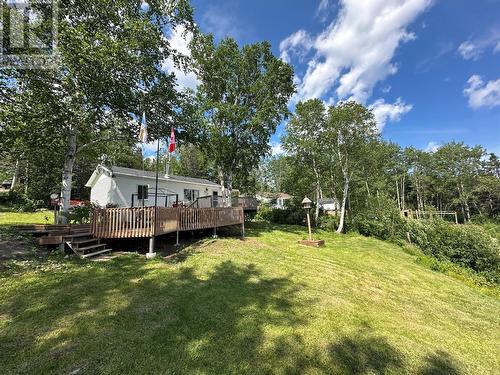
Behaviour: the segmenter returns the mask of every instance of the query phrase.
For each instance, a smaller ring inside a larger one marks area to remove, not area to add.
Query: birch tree
[[[304,102],[299,102],[296,106],[295,113],[286,127],[287,134],[283,139],[283,143],[285,150],[292,155],[303,160],[307,168],[311,169],[314,175],[315,207],[315,222],[318,223],[319,213],[319,201],[322,197],[322,181],[325,177],[324,172],[325,156],[324,139],[326,110],[322,101],[318,99],[311,99]]]
[[[366,151],[370,141],[377,137],[377,131],[376,124],[373,113],[360,104],[353,102],[344,102],[334,106],[330,107],[327,116],[324,141],[329,153],[336,155],[338,165],[341,171],[342,179],[343,183],[340,218],[337,233],[343,232],[346,210],[346,203],[349,195],[349,191],[351,180],[356,172],[360,170],[366,157]]]
[[[62,164],[61,193],[63,222],[67,215],[73,182],[73,170],[78,152],[98,142],[110,142],[120,137],[131,139],[137,129],[132,127],[131,119],[145,111],[148,115],[150,134],[161,135],[161,127],[166,133],[176,112],[176,94],[174,77],[161,69],[162,62],[168,58],[172,59],[181,67],[185,65],[182,56],[172,49],[164,34],[165,30],[181,25],[188,30],[193,30],[192,11],[188,0],[162,0],[149,3],[148,8],[143,8],[141,2],[132,2],[124,0],[108,1],[87,0],[63,2],[59,12],[59,51],[57,68],[50,70],[18,71],[14,77],[17,88],[15,93],[17,102],[16,110],[23,116],[26,128],[34,120],[48,129],[52,129],[53,136],[64,140],[64,159]]]

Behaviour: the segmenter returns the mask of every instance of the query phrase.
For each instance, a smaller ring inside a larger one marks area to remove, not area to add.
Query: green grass
[[[14,212],[9,209],[4,207],[0,207],[0,225],[32,224],[53,224],[53,211],[44,210],[33,212]]]
[[[177,256],[169,260],[146,261],[142,257],[131,255],[104,262],[96,262],[57,258],[42,262],[17,262],[8,264],[0,274],[0,367],[3,373],[77,373],[260,374],[493,374],[499,371],[500,301],[442,273],[434,272],[415,262],[415,257],[388,243],[355,235],[320,234],[327,246],[318,249],[299,246],[296,241],[304,237],[304,228],[253,223],[248,229],[246,242],[236,238],[208,239],[187,247]]]

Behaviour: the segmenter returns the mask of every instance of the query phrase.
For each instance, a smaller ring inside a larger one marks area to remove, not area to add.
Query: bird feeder
[[[307,216],[308,234],[309,236],[307,240],[303,240],[299,241],[298,242],[303,245],[316,247],[323,246],[324,244],[324,240],[313,240],[310,219],[310,210],[312,207],[312,201],[306,196],[302,201],[301,203],[303,208],[307,211],[306,216]]]

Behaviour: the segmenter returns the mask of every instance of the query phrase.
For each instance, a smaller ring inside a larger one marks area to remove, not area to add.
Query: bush
[[[340,219],[340,217],[339,216],[327,215],[323,215],[321,216],[320,216],[318,225],[321,229],[329,231],[336,231],[338,227]]]
[[[454,225],[440,219],[432,220],[408,220],[405,226],[412,242],[421,248],[426,254],[434,256],[441,259],[447,259],[453,262],[470,268],[474,270],[488,275],[489,279],[498,279],[500,271],[500,250],[497,241],[490,236],[484,229],[477,225],[470,224],[462,225]]]
[[[73,208],[69,215],[69,219],[70,223],[83,224],[90,222],[90,217],[93,207],[89,202],[85,202],[85,206],[78,206]]]
[[[376,237],[384,240],[401,238],[404,234],[403,230],[404,226],[404,219],[401,217],[400,212],[393,200],[384,196],[370,198],[365,209],[355,215],[351,221],[347,223],[348,229],[356,231],[363,235]]]
[[[305,213],[303,209],[296,206],[287,207],[286,209],[274,209],[270,207],[265,205],[261,205],[255,217],[256,220],[262,220],[274,223],[281,224],[291,224],[300,225],[304,223],[305,217]]]
[[[11,190],[6,193],[0,195],[0,204],[10,206],[14,211],[32,212],[36,211],[36,210],[45,206],[45,202],[40,200],[34,200],[29,198],[24,194],[16,190]]]

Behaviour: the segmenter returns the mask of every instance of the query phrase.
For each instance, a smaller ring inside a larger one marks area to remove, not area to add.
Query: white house
[[[336,215],[337,213],[340,209],[340,204],[337,199],[333,198],[321,198],[323,199],[319,199],[318,203],[319,207],[323,210],[328,214],[332,215]]]
[[[91,202],[102,207],[108,206],[127,207],[154,206],[155,196],[155,172],[113,166],[109,167],[99,165],[92,174],[85,186],[91,188],[90,198]],[[216,203],[221,199],[222,193],[220,185],[211,181],[204,179],[165,174],[160,171],[158,182],[157,206],[168,207],[183,203],[187,205],[200,197],[213,197],[207,201]]]

